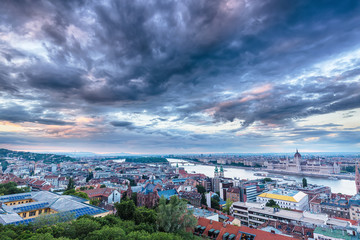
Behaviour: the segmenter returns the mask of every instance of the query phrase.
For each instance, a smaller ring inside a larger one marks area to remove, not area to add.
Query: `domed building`
[[[308,159],[303,159],[297,148],[293,160],[286,157],[278,159],[280,160],[275,160],[265,163],[268,170],[272,170],[278,172],[284,172],[303,173],[326,174],[340,174],[340,166],[335,162],[330,162],[323,159],[318,158]]]
[[[301,159],[301,155],[298,151],[298,149],[296,149],[296,153],[294,155],[294,159]]]

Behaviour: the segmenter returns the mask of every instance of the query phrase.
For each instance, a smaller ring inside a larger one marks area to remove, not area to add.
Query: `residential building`
[[[117,203],[115,202],[120,202],[121,198],[121,196],[120,192],[115,189],[109,188],[99,188],[95,189],[86,190],[82,191],[85,192],[89,197],[89,198],[94,200],[95,199],[101,201],[99,202],[104,202],[110,204]]]
[[[350,206],[349,201],[352,196],[348,195],[340,194],[331,194],[329,198],[323,200],[320,204],[321,212],[327,214],[332,217],[338,217],[343,218],[350,219]]]
[[[313,238],[313,236],[314,228],[310,228],[305,226],[301,226],[289,223],[285,223],[280,221],[274,220],[270,220],[257,227],[257,229],[281,235],[284,235],[293,237],[297,239],[304,239]]]
[[[226,199],[228,199],[233,202],[237,202],[240,201],[240,188],[238,187],[231,187],[227,189],[226,195]]]
[[[180,192],[179,197],[186,200],[192,205],[196,207],[201,207],[201,199],[202,197],[200,193],[196,192]]]
[[[331,218],[326,214],[315,214],[305,211],[304,212],[300,211],[287,210],[268,207],[266,207],[264,203],[237,202],[232,204],[231,211],[232,215],[237,218],[241,221],[241,225],[247,226],[256,227],[270,220],[277,220],[286,223],[297,223],[297,225],[303,225],[315,227],[319,225],[324,225],[339,226],[343,227],[350,226],[350,222],[347,220]]]

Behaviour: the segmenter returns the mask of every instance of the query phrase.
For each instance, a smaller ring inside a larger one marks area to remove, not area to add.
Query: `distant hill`
[[[0,149],[0,160],[1,158],[10,157],[14,157],[23,159],[29,161],[42,161],[45,163],[50,163],[48,164],[54,163],[58,163],[68,161],[76,161],[76,159],[65,155],[52,154],[34,153],[32,152],[14,151],[6,149]]]

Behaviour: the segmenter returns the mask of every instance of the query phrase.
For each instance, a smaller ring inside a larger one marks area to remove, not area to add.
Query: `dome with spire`
[[[218,171],[218,167],[216,165],[215,170],[216,174]]]
[[[296,149],[296,154],[295,152],[294,158],[301,158],[301,155],[298,151],[298,149]]]
[[[223,170],[223,166],[221,164],[220,168],[220,172],[221,172],[225,171]]]

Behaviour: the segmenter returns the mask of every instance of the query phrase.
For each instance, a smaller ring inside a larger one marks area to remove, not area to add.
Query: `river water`
[[[333,180],[326,178],[306,177],[308,183],[313,184],[329,186],[333,193],[340,193],[352,195],[356,194],[356,189],[354,180],[347,180],[343,179]],[[214,177],[214,166],[210,166],[206,165],[198,164],[195,165],[185,160],[168,158],[168,160],[171,164],[175,166],[177,162],[181,162],[185,164],[179,164],[179,167],[183,167],[188,173],[202,173],[209,177]],[[224,176],[232,178],[248,179],[250,180],[254,179],[263,178],[260,176],[255,176],[254,174],[256,171],[246,169],[242,169],[230,167],[224,167]],[[296,182],[301,182],[303,177],[299,176],[288,175],[289,178],[298,181]],[[272,177],[274,179],[278,179],[273,177]]]

